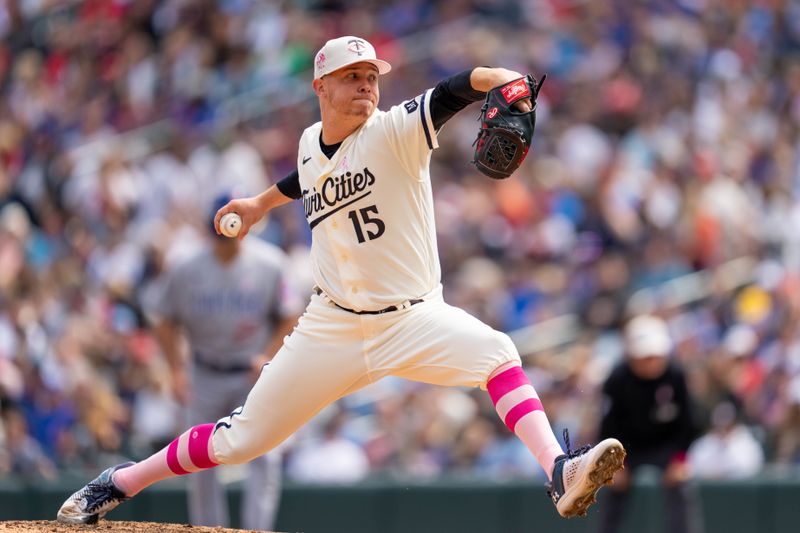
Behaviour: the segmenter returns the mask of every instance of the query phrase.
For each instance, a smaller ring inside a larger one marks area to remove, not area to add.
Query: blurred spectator
[[[503,480],[524,477],[542,477],[542,472],[530,458],[530,452],[511,432],[504,430],[503,422],[497,423],[498,417],[487,416],[478,420],[482,420],[484,425],[489,425],[494,427],[478,427],[473,430],[485,443],[480,449],[473,461],[475,465],[474,469],[477,474]],[[469,443],[470,438],[462,437],[459,442],[462,446]],[[458,449],[454,454],[458,456]]]
[[[788,464],[800,465],[800,379],[796,378],[790,384],[788,393],[790,397],[790,402],[779,425],[778,439],[775,445],[776,449],[776,460],[781,463]]]
[[[626,469],[617,473],[607,499],[608,503],[603,507],[600,531],[610,533],[618,531],[624,517],[631,481],[641,466],[652,465],[662,471],[665,490],[666,528],[669,532],[684,533],[697,529],[693,516],[693,499],[686,489],[689,472],[686,462],[686,453],[697,432],[684,373],[679,364],[669,360],[673,345],[667,325],[662,319],[651,315],[640,315],[629,321],[625,328],[625,342],[626,360],[617,366],[603,385],[603,413],[600,430],[601,439],[616,435],[627,449]]]
[[[7,439],[7,438],[3,414],[6,410],[5,403],[0,395],[0,475],[8,475],[11,469],[11,461]]]
[[[764,456],[761,446],[748,429],[739,421],[735,405],[731,401],[717,404],[712,413],[711,420],[711,431],[694,442],[688,452],[688,459],[692,474],[700,478],[723,479],[738,479],[752,476],[759,472],[764,462]]]
[[[48,458],[41,446],[29,435],[27,423],[21,411],[13,407],[3,409],[2,416],[2,428],[4,432],[4,453],[0,454],[0,471],[5,471],[27,477],[40,477],[51,479],[56,478],[56,468],[52,461]]]
[[[288,466],[288,474],[294,481],[312,483],[341,483],[345,484],[359,481],[367,475],[369,467],[368,459],[361,447],[341,435],[342,426],[348,415],[342,411],[337,411],[329,415],[329,419],[324,423],[319,441],[310,440],[299,446],[290,458]]]
[[[741,403],[743,420],[758,433],[769,460],[798,464],[797,403],[789,385],[800,379],[800,133],[800,65],[793,59],[800,47],[800,19],[791,2],[745,2],[733,9],[724,1],[627,3],[534,1],[532,10],[513,0],[493,1],[491,14],[475,2],[278,2],[203,0],[49,2],[12,0],[0,3],[0,398],[37,399],[37,408],[26,412],[28,431],[56,464],[67,467],[116,462],[97,457],[99,453],[148,455],[164,430],[149,423],[153,405],[164,405],[159,352],[145,318],[162,272],[194,253],[202,240],[204,208],[222,186],[260,189],[294,169],[300,127],[315,120],[307,103],[312,53],[332,35],[359,34],[376,44],[397,70],[381,95],[384,108],[471,64],[502,64],[549,77],[538,102],[535,145],[518,174],[500,184],[485,179],[468,164],[477,127],[469,111],[454,118],[443,131],[432,161],[439,247],[447,300],[506,332],[555,319],[576,320],[579,335],[540,334],[520,349],[548,386],[547,408],[555,424],[594,426],[598,381],[611,363],[625,315],[652,312],[668,318],[676,336],[675,356],[685,367],[693,394],[708,413],[731,395]],[[438,403],[422,416],[404,408],[418,405],[419,390],[403,390],[397,405],[381,397],[347,409],[374,470],[440,472],[475,469],[511,458],[502,436],[479,421],[480,410],[455,426]],[[310,233],[300,204],[276,213],[258,234],[291,254],[293,271],[306,272]],[[393,428],[406,423],[416,442],[395,438]],[[437,444],[452,438],[458,458]],[[85,384],[98,382],[102,392],[87,391]],[[524,43],[509,51],[505,41]],[[558,343],[558,355],[543,344]]]

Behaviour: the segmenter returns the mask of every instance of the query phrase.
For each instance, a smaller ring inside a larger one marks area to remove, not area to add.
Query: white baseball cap
[[[652,356],[661,357],[668,356],[672,348],[672,342],[667,325],[662,319],[651,315],[640,315],[631,320],[625,328],[625,339],[628,355],[632,358],[640,358]]]
[[[353,36],[343,36],[326,42],[316,55],[314,63],[314,79],[318,79],[337,70],[349,65],[361,62],[368,62],[376,66],[380,75],[388,73],[391,69],[391,65],[385,61],[377,59],[374,47],[367,40]]]
[[[723,340],[723,346],[726,353],[732,357],[744,357],[750,355],[753,350],[758,346],[758,336],[751,326],[741,324],[734,324],[725,334]]]

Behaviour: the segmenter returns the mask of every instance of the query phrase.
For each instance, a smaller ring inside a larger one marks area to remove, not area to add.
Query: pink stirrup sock
[[[133,496],[145,488],[161,480],[179,475],[183,475],[214,467],[218,464],[213,459],[213,452],[211,446],[211,438],[215,424],[203,424],[191,428],[177,438],[166,447],[148,458],[132,466],[118,470],[112,476],[113,483],[124,493],[128,496]]]
[[[497,412],[508,428],[518,436],[535,457],[549,478],[551,477],[555,458],[564,453],[554,435],[538,395],[520,366],[513,366],[492,375],[487,383],[487,389]]]

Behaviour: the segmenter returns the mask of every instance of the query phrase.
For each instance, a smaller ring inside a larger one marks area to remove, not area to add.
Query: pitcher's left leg
[[[547,475],[551,479],[555,460],[563,451],[552,430],[547,416],[538,395],[518,362],[512,362],[501,365],[493,372],[487,382],[487,390],[498,414],[511,432],[516,434],[534,456]]]
[[[512,432],[516,434],[534,455],[550,479],[550,488],[548,492],[559,514],[565,517],[585,515],[589,506],[595,503],[597,491],[612,480],[614,473],[623,467],[625,452],[620,442],[615,439],[606,439],[594,446],[585,446],[575,451],[571,451],[568,432],[564,432],[567,454],[563,453],[553,433],[542,404],[535,390],[521,367],[515,364],[504,364],[493,372],[487,383],[487,389],[498,414]]]
[[[487,388],[501,418],[531,451],[551,480],[550,495],[559,513],[566,517],[583,514],[595,500],[595,494],[603,484],[610,482],[614,472],[621,468],[625,452],[617,439],[607,439],[593,448],[585,447],[575,451],[570,450],[567,436],[567,454],[563,452],[554,435],[537,394],[521,367],[520,357],[512,341],[506,334],[496,331],[469,314],[440,300],[431,300],[384,319],[391,321],[381,333],[372,352],[373,369],[412,380],[448,386],[478,386]]]

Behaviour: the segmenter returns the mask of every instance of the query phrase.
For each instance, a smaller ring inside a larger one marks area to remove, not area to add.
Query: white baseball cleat
[[[567,518],[586,515],[588,507],[595,503],[597,491],[605,485],[610,484],[615,473],[623,468],[623,464],[626,453],[621,443],[616,439],[610,438],[602,441],[593,447],[588,445],[574,451],[570,450],[568,430],[564,430],[564,438],[567,449],[567,453],[556,458],[548,493],[560,515]]]
[[[115,471],[134,465],[134,462],[128,462],[107,469],[81,489],[70,496],[62,505],[58,512],[57,518],[58,522],[73,524],[94,524],[108,512],[129,498],[115,486],[112,480],[112,476]]]

